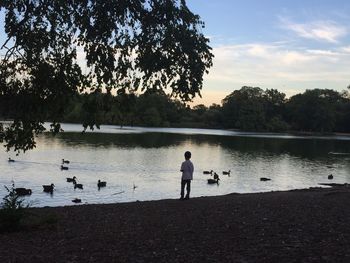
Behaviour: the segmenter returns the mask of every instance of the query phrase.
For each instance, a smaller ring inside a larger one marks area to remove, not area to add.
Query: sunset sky
[[[219,104],[223,98],[234,90],[239,89],[245,85],[278,90],[285,93],[289,96],[302,92],[307,89],[322,88],[334,89],[339,91],[344,90],[350,83],[350,1],[342,0],[308,0],[302,1],[282,0],[246,0],[242,1],[222,0],[188,0],[187,4],[193,12],[199,14],[207,26],[202,32],[210,38],[215,56],[214,65],[206,77],[202,94],[204,98],[195,100],[195,104],[202,103],[209,105],[214,102]]]
[[[215,103],[221,103],[222,99],[234,90],[239,89],[243,86],[256,86],[266,89],[277,89],[289,96],[302,92],[307,89],[322,88],[334,89],[339,91],[344,90],[350,83],[350,1],[344,0],[307,0],[301,1],[283,0],[187,0],[188,7],[195,13],[200,15],[206,26],[203,30],[203,34],[210,38],[214,56],[214,65],[206,76],[202,93],[203,99],[196,98],[193,105],[202,103],[208,105]],[[3,12],[0,12],[0,39],[2,44],[4,39],[3,26]]]

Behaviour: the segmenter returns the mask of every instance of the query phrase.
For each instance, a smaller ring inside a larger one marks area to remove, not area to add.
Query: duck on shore
[[[76,198],[72,200],[72,202],[77,203],[81,203],[81,199],[77,198]]]
[[[52,194],[54,189],[54,185],[52,182],[51,185],[43,185],[43,191],[49,193],[51,193]]]
[[[211,171],[203,171],[203,174],[212,174],[213,172],[213,170],[209,170]]]
[[[23,196],[30,195],[32,194],[32,190],[31,189],[21,188],[15,188],[15,191],[18,196]]]
[[[71,162],[68,160],[62,159],[62,164],[69,164]]]

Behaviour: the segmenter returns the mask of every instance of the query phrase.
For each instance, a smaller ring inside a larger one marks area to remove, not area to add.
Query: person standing
[[[191,157],[191,152],[187,151],[186,151],[184,155],[185,159],[184,163],[183,161],[182,163],[180,171],[182,172],[181,183],[181,195],[180,200],[188,200],[190,196],[191,184],[191,180],[193,179],[193,175],[194,167],[192,162],[190,161]],[[184,195],[185,186],[186,186],[186,190],[187,192],[185,197]]]

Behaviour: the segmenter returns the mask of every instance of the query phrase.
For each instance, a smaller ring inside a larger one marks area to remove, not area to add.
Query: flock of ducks
[[[32,190],[31,189],[23,188],[15,188],[15,191],[18,196],[27,196],[32,194]],[[83,189],[83,184],[79,183],[77,183],[77,179],[75,175],[71,178],[67,177],[66,181],[70,183],[73,183],[74,189]],[[53,194],[53,193],[55,186],[52,182],[50,185],[42,185],[43,187],[43,192]],[[62,159],[61,170],[69,170],[69,167],[64,164],[69,164],[71,162],[68,160]],[[97,185],[99,191],[101,187],[106,187],[106,182],[104,181],[98,180]],[[76,198],[72,200],[72,202],[77,203],[81,203],[81,199],[77,198]],[[15,162],[15,160],[10,158],[8,158],[8,162]],[[134,189],[136,188],[134,184]]]
[[[212,170],[208,171],[203,171],[203,174],[209,174],[214,177],[212,178],[207,179],[208,184],[219,184],[219,181],[220,179],[218,174]],[[231,171],[229,170],[227,171],[223,171],[222,173],[223,175],[227,175],[230,176]]]
[[[219,184],[220,179],[218,174],[212,170],[208,171],[203,171],[203,174],[209,174],[214,177],[212,178],[207,179],[208,184]],[[74,189],[83,189],[83,184],[77,183],[77,179],[75,175],[71,178],[67,177],[66,181],[70,183],[73,183],[74,187]],[[21,188],[15,188],[17,195],[22,196],[30,195],[32,194],[32,190],[31,189]],[[55,185],[53,183],[49,185],[43,185],[43,192],[53,194],[54,189]],[[64,164],[69,164],[71,162],[68,160],[62,159],[61,170],[69,170],[69,167]],[[106,182],[104,181],[98,180],[97,185],[99,191],[101,187],[106,187]],[[230,176],[231,172],[231,170],[227,170],[229,171],[222,171],[222,174]],[[271,179],[266,177],[262,177],[261,176],[260,181],[270,181]],[[75,203],[80,203],[82,199],[76,198],[71,201]],[[331,174],[327,176],[329,180],[331,180],[335,177]],[[16,161],[8,157],[8,162],[14,162]],[[133,188],[135,190],[137,186],[136,187],[134,183]]]
[[[203,174],[209,174],[214,177],[212,178],[207,179],[208,184],[219,184],[219,181],[220,179],[218,174],[212,170],[208,171],[203,171]],[[261,176],[260,181],[270,181],[271,179],[266,177],[262,177]],[[231,170],[227,170],[229,171],[223,171],[222,174],[230,176],[231,172]],[[329,176],[328,174],[328,179],[331,180],[335,177],[331,174]]]

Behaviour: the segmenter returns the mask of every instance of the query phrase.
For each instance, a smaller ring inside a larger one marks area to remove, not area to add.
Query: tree
[[[344,99],[339,93],[333,90],[324,89],[316,89],[312,90],[307,90],[302,94],[298,94],[290,98],[286,105],[288,113],[288,118],[294,129],[299,130],[307,131],[326,132],[332,132],[335,126],[336,120],[336,108],[337,104],[341,103]]]
[[[71,97],[78,92],[88,91],[97,92],[117,90],[121,93],[149,90],[163,90],[170,88],[172,96],[188,101],[199,95],[202,88],[203,76],[212,65],[212,56],[209,40],[200,32],[204,25],[199,16],[192,13],[188,8],[185,0],[85,0],[77,1],[71,0],[63,1],[41,0],[1,0],[0,8],[5,11],[5,31],[8,37],[2,47],[6,52],[0,63],[0,116],[14,121],[9,127],[0,126],[0,143],[5,141],[8,149],[13,147],[15,151],[32,149],[35,145],[34,136],[44,131],[43,122],[48,119],[52,121],[51,131],[58,132],[65,108]],[[94,120],[85,123],[85,128],[95,126]],[[79,60],[78,54],[84,53],[84,59]]]
[[[225,122],[226,127],[231,128],[238,128],[243,130],[254,131],[259,131],[264,130],[265,117],[264,106],[264,97],[263,99],[264,92],[261,88],[257,87],[251,87],[243,86],[240,90],[236,90],[227,96],[223,100],[223,110]]]
[[[285,98],[285,94],[281,93],[276,90],[272,89],[271,90],[267,89],[265,91],[258,87],[249,87],[245,86],[238,90],[235,91],[223,99],[223,110],[225,122],[224,123],[226,127],[233,128],[237,128],[250,131],[282,131],[288,129],[288,124],[284,121],[282,116],[284,111]]]
[[[204,117],[206,125],[211,128],[214,127],[219,128],[223,126],[223,119],[221,106],[217,104],[212,104],[209,108],[205,113]]]

